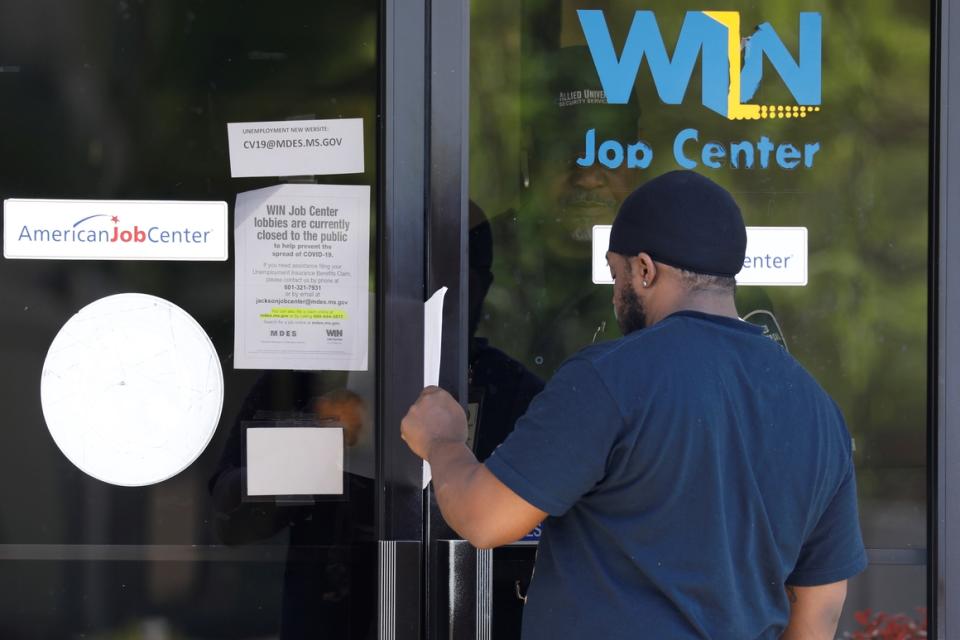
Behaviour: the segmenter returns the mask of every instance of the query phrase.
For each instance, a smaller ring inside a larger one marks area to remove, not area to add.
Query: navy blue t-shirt
[[[523,619],[523,639],[732,639],[778,638],[788,623],[789,605],[784,585],[809,586],[841,581],[865,569],[866,561],[858,520],[850,437],[837,406],[796,360],[754,326],[740,320],[682,311],[622,339],[584,349],[560,368],[486,465],[505,484],[531,504],[548,512]]]

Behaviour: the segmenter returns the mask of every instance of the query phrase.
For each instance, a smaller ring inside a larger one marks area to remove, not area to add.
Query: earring
[[[643,287],[648,287],[648,281],[644,280],[642,282]]]

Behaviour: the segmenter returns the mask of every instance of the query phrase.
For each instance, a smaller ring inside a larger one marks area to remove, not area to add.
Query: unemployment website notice
[[[363,122],[361,118],[346,119],[304,120],[238,123],[227,123],[231,174],[233,178],[348,174],[364,172]]]

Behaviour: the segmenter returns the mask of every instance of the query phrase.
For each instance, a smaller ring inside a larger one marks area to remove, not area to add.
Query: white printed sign
[[[6,199],[3,210],[3,254],[9,259],[126,260],[160,260],[225,261],[228,256],[228,211],[226,202],[207,201],[60,200],[23,199]]]
[[[362,173],[364,169],[363,120],[359,118],[347,119],[305,120],[235,123],[227,123],[229,152],[232,177],[265,177]]]
[[[807,227],[747,227],[747,240],[746,255],[742,269],[736,278],[738,285],[789,286],[806,286],[808,275]],[[595,284],[614,284],[606,259],[611,229],[611,225],[597,225],[593,227],[592,264],[592,279]]]
[[[367,370],[368,359],[369,253],[370,187],[303,184],[286,184],[238,194],[235,211],[235,368],[246,369],[336,370]]]
[[[808,233],[806,227],[747,227],[748,237],[746,255],[743,268],[737,276],[737,285],[802,286],[806,286],[808,281]]]

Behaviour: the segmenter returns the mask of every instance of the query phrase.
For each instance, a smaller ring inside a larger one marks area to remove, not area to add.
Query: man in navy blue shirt
[[[582,350],[564,364],[518,422],[512,435],[481,465],[465,446],[466,420],[458,402],[441,389],[427,388],[402,422],[403,437],[413,451],[431,463],[438,504],[449,525],[478,547],[492,547],[516,541],[546,517],[524,616],[523,638],[684,639],[833,639],[846,591],[846,580],[867,566],[858,521],[850,438],[838,408],[811,376],[778,344],[762,336],[759,328],[739,320],[734,303],[734,277],[743,264],[747,236],[739,209],[727,191],[698,174],[678,170],[650,181],[626,198],[614,222],[607,258],[615,281],[613,302],[624,338]]]

